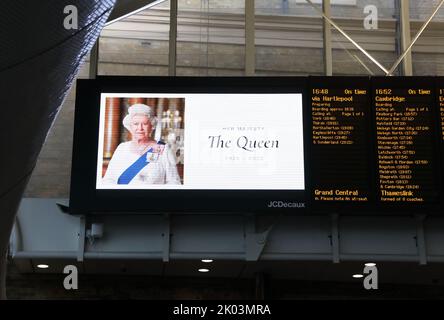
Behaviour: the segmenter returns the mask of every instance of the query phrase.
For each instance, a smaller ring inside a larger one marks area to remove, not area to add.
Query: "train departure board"
[[[371,174],[369,169],[372,153],[369,147],[369,125],[370,105],[369,78],[320,78],[312,77],[310,81],[309,113],[311,114],[311,153],[313,161],[311,162],[312,190],[312,198],[316,202],[321,203],[342,202],[346,203],[355,202],[368,202],[370,197],[371,181]]]
[[[437,93],[438,101],[439,113],[440,133],[440,139],[442,143],[442,144],[444,148],[444,78],[439,78],[437,81]]]
[[[372,106],[375,123],[375,135],[376,141],[378,201],[382,204],[433,204],[439,199],[439,184],[436,173],[435,141],[435,105],[434,84],[431,78],[404,78],[402,82],[395,78],[373,78],[372,84],[373,98]]]
[[[436,87],[437,107],[438,111],[439,129],[440,127],[439,134],[439,138],[441,145],[441,150],[440,159],[439,159],[442,165],[441,168],[443,172],[442,182],[444,186],[444,79],[442,76],[441,78],[437,78]]]

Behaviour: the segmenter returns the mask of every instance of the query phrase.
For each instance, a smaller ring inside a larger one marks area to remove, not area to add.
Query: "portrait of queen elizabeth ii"
[[[165,184],[180,185],[181,181],[176,164],[176,156],[169,145],[159,140],[154,139],[154,130],[157,124],[157,118],[155,117],[153,108],[145,104],[137,103],[128,107],[128,112],[123,119],[123,126],[130,134],[130,141],[120,143],[114,151],[108,165],[102,181],[103,184],[142,186],[152,184]]]

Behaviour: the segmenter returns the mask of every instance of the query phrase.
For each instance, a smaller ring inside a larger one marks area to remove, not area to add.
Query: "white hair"
[[[123,124],[125,128],[129,131],[131,131],[130,129],[130,125],[132,117],[137,114],[142,114],[146,116],[147,116],[151,123],[153,131],[155,129],[157,122],[157,118],[153,115],[153,111],[151,107],[147,105],[143,104],[133,104],[135,105],[131,105],[128,109],[128,113],[123,120]]]

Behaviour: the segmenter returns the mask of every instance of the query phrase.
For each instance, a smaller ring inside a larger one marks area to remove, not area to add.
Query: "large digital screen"
[[[77,88],[76,112],[70,207],[72,213],[140,212],[144,213],[167,212],[258,212],[298,210],[303,211],[307,208],[306,196],[307,184],[306,165],[307,149],[305,129],[307,119],[305,114],[306,82],[301,78],[206,78],[180,77],[176,78],[158,77],[100,77],[94,80],[79,80]]]
[[[303,111],[302,94],[199,94],[179,93],[175,94],[155,93],[145,94],[141,93],[129,94],[101,93],[96,189],[205,189],[290,190],[305,190],[304,171]]]
[[[129,212],[145,213],[168,212],[241,212],[245,213],[276,212],[303,214],[345,213],[350,214],[413,214],[418,213],[439,214],[443,212],[444,158],[444,79],[435,77],[189,77],[100,77],[95,80],[78,80],[77,90],[70,207],[72,213],[92,213]]]

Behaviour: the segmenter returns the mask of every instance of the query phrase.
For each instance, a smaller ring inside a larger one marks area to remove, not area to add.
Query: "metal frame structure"
[[[408,1],[396,0],[398,3],[399,12],[400,40],[400,51],[404,52],[410,43],[411,41],[410,16],[410,10]],[[408,51],[404,58],[402,62],[402,72],[404,76],[413,76],[413,70],[412,55],[411,51]]]
[[[323,27],[323,38],[324,68],[326,76],[333,76],[333,70],[332,47],[332,32],[330,23],[326,20],[324,20]],[[331,18],[331,4],[330,0],[323,0],[322,5],[323,12],[326,17]]]
[[[331,0],[322,0],[322,9],[317,6],[310,0],[305,0],[312,8],[318,12],[323,19],[323,58],[325,75],[329,76],[333,75],[332,42],[332,26],[340,33],[351,43],[388,76],[392,76],[397,68],[402,63],[401,75],[409,76],[413,75],[413,69],[411,49],[440,9],[444,4],[444,0],[441,0],[430,16],[424,23],[412,40],[410,33],[410,23],[409,0],[393,0],[398,2],[400,31],[399,29],[400,49],[402,53],[390,68],[387,68],[360,45],[341,27],[331,19]],[[255,73],[255,0],[245,0],[245,76],[253,76]],[[177,25],[178,5],[178,0],[170,0],[170,23],[169,46],[169,57],[168,76],[176,76]],[[97,43],[91,54],[90,74],[92,79],[97,74],[98,54],[98,45]],[[146,9],[154,6],[166,0],[157,0],[141,9]],[[108,23],[112,23],[121,20],[119,18]],[[140,9],[133,12],[132,14],[140,12]]]
[[[255,0],[245,0],[245,76],[253,76],[255,73]]]
[[[180,223],[183,217],[169,214],[139,217],[139,223],[148,227],[133,229],[130,237],[122,243],[122,229],[115,226],[120,226],[121,217],[115,216],[70,216],[60,212],[54,199],[24,199],[16,221],[10,243],[12,259],[71,259],[81,263],[87,260],[101,259],[156,260],[163,262],[174,260],[193,260],[205,258],[231,261],[329,261],[336,263],[347,261],[395,261],[416,262],[420,265],[436,262],[444,262],[444,245],[436,239],[441,238],[444,227],[444,220],[439,217],[429,217],[424,214],[406,217],[401,221],[389,217],[351,216],[335,214],[323,216],[304,216],[292,217],[281,215],[270,219],[250,214],[242,214],[216,217],[219,223],[216,227],[211,219],[202,221],[202,216],[187,217],[188,226]],[[107,236],[94,242],[86,241],[89,227],[97,220],[103,224]],[[35,210],[45,217],[39,222],[31,221]],[[223,234],[207,231],[221,226],[227,231]],[[76,242],[70,235],[78,236]],[[44,222],[51,219],[51,226]],[[307,231],[311,237],[306,237]]]
[[[168,76],[176,76],[177,49],[177,26],[178,4],[178,0],[170,0],[170,19],[169,42],[169,55]]]
[[[434,17],[435,17],[439,10],[444,4],[444,0],[442,0],[437,6],[430,16],[424,23],[415,36],[411,41],[408,39],[409,35],[402,32],[402,43],[405,44],[409,43],[409,45],[405,48],[403,52],[387,73],[390,77],[396,69],[403,60],[409,55],[411,55],[411,50],[413,46],[422,34]],[[405,9],[406,5],[405,3],[401,8],[402,12],[401,17],[402,25],[410,24],[408,11],[409,10]]]

